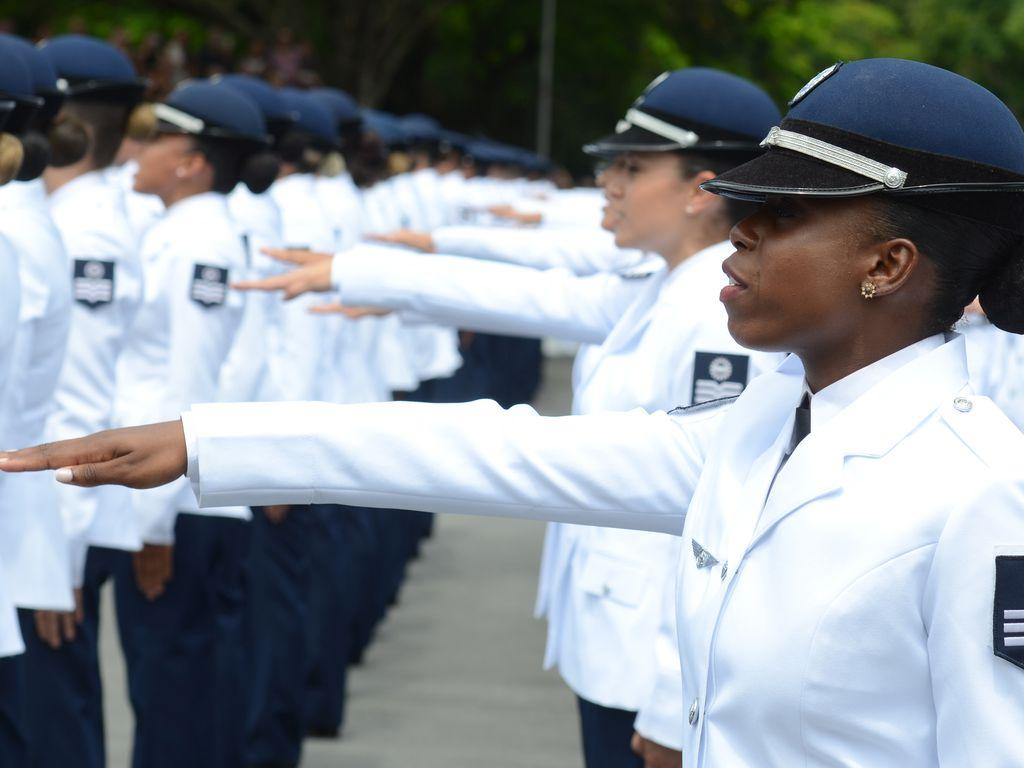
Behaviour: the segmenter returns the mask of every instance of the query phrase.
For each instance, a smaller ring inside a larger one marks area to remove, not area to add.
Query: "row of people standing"
[[[279,271],[264,248],[338,249],[371,228],[392,229],[460,215],[466,204],[422,195],[424,179],[440,188],[443,177],[429,166],[363,191],[342,171],[326,177],[320,170],[351,143],[358,147],[360,111],[342,92],[276,90],[256,78],[237,76],[185,83],[158,106],[139,104],[145,85],[122,52],[97,39],[70,34],[33,45],[12,36],[0,39],[0,87],[16,180],[0,190],[0,230],[4,235],[5,298],[2,434],[8,443],[67,438],[166,417],[196,402],[234,400],[377,401],[452,376],[462,364],[455,328],[385,319],[313,318],[305,304],[232,291],[230,283]],[[8,623],[2,632],[1,763],[11,765],[105,765],[98,641],[101,587],[112,582],[135,719],[134,766],[294,765],[306,735],[336,736],[343,721],[345,668],[361,656],[401,585],[405,568],[429,530],[429,516],[397,511],[386,519],[334,505],[198,508],[184,482],[144,493],[111,488],[72,489],[27,475],[0,481],[2,597],[18,608],[20,627]],[[504,184],[507,200],[521,193],[526,182]],[[474,197],[459,180],[455,196]]]
[[[348,313],[387,310],[480,331],[559,337],[581,344],[573,375],[574,414],[632,410],[667,410],[737,397],[755,376],[778,366],[783,356],[746,350],[731,338],[719,293],[727,281],[721,263],[735,248],[728,240],[731,228],[755,209],[747,202],[703,192],[701,185],[761,154],[761,141],[781,119],[770,98],[752,83],[720,71],[694,68],[659,76],[628,110],[616,133],[587,145],[586,150],[606,163],[598,179],[606,197],[601,231],[583,216],[574,227],[515,230],[475,226],[445,227],[428,232],[403,231],[380,238],[387,246],[363,244],[333,255],[288,254],[285,258],[305,266],[298,271],[247,286],[296,294],[309,290],[336,291],[341,303],[334,309]],[[677,694],[683,684],[675,650],[674,579],[682,545],[677,537],[656,533],[554,523],[548,526],[536,610],[549,621],[545,666],[555,666],[577,697],[587,766],[677,765],[684,740],[680,726],[689,716]],[[972,312],[960,327],[966,336],[975,391],[993,397],[1009,414],[1019,416],[1023,348],[1018,338],[987,322],[983,314]],[[517,216],[541,224],[547,211],[523,205]]]
[[[553,419],[484,402],[457,405],[281,403],[196,405],[175,420],[0,455],[5,473],[56,469],[59,482],[87,486],[97,481],[142,489],[188,478],[201,505],[312,500],[616,527],[681,536],[675,587],[677,677],[665,694],[678,708],[669,731],[682,750],[652,749],[640,711],[635,744],[645,765],[743,766],[850,765],[927,768],[1019,765],[1019,724],[1024,712],[1024,484],[1021,431],[977,386],[979,365],[955,327],[975,298],[993,326],[1005,333],[1023,333],[1024,130],[999,98],[967,78],[917,61],[878,59],[835,64],[810,80],[763,139],[764,153],[701,183],[700,191],[757,205],[729,231],[733,252],[720,264],[727,278],[720,292],[731,336],[748,348],[791,352],[775,368],[751,379],[740,393],[666,412],[591,413]],[[248,287],[304,292],[339,290],[343,301],[424,313],[434,290],[392,286],[373,299],[367,264],[350,265],[351,253],[291,255],[304,268]],[[652,102],[672,76],[657,80],[616,131],[630,154],[683,151],[713,132],[714,123],[670,118]],[[709,360],[708,383],[737,384],[733,359]],[[722,83],[702,95],[705,109],[725,102]],[[625,580],[593,584],[600,595],[618,593]],[[735,129],[711,142],[720,148],[744,140]],[[638,663],[625,657],[611,662],[616,669]],[[612,212],[615,186],[605,181]],[[922,107],[937,119],[921,121]]]

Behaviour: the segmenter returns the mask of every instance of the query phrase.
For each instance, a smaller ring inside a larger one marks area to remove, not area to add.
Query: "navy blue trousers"
[[[24,656],[19,655],[0,658],[0,766],[18,768],[29,765],[28,741],[25,697],[26,689]]]
[[[643,768],[643,761],[631,750],[631,742],[634,731],[635,712],[604,707],[577,696],[585,764],[586,768]]]
[[[247,765],[277,764],[298,765],[305,728],[304,715],[312,570],[312,548],[319,529],[310,507],[293,506],[281,523],[270,522],[261,507],[253,510],[252,546],[249,559],[250,597],[246,632],[250,649],[249,670],[249,703],[246,746]]]
[[[105,768],[104,728],[99,653],[100,589],[120,568],[129,569],[130,553],[92,546],[88,551],[82,588],[83,622],[77,626],[75,640],[53,650],[40,640],[35,628],[33,611],[19,611],[26,650],[24,657],[25,678],[29,681],[25,697],[26,724],[33,768],[61,768],[72,765],[88,768]],[[0,765],[8,765],[0,758]]]
[[[361,508],[337,505],[316,505],[312,508],[319,531],[312,548],[313,581],[310,592],[307,683],[305,706],[306,731],[322,735],[338,733],[343,725],[346,694],[347,670],[356,643],[356,623],[362,591],[367,580],[367,568],[371,567],[368,552],[359,551],[366,546],[363,532],[369,512]]]
[[[246,648],[243,626],[248,584],[244,568],[249,546],[250,524],[239,520],[181,513],[177,518],[172,577],[163,595],[151,602],[138,589],[131,573],[119,570],[115,579],[117,606],[128,673],[130,698],[136,716],[132,768],[239,768],[243,766],[246,704]]]

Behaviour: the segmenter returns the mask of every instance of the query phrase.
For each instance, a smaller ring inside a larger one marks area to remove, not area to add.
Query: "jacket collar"
[[[778,522],[810,501],[834,492],[842,487],[845,458],[850,456],[883,457],[933,414],[949,398],[965,388],[968,382],[965,343],[959,334],[950,334],[941,346],[909,361],[877,382],[819,429],[812,428],[811,434],[801,443],[777,478],[766,503],[750,546],[754,544]],[[793,375],[803,367],[787,358],[777,371],[769,376],[786,376],[788,380],[779,384],[795,408],[802,391],[802,376]],[[792,429],[793,418],[790,414],[783,429]]]

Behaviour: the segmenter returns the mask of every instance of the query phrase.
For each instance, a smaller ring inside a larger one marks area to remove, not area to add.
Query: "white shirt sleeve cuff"
[[[181,420],[183,429],[187,455],[186,476],[189,480],[194,494],[199,498],[199,472],[198,439],[192,411],[186,411],[181,414]]]

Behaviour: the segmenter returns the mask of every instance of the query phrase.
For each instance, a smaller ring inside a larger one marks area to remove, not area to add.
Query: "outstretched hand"
[[[527,213],[519,211],[511,205],[505,204],[500,205],[494,205],[487,208],[488,213],[496,217],[516,222],[520,224],[529,225],[536,225],[542,223],[544,217],[539,213]]]
[[[309,308],[310,313],[330,315],[331,314],[339,314],[354,320],[369,317],[383,317],[392,313],[392,310],[374,307],[356,307],[335,303],[328,303],[326,304],[316,305]]]
[[[268,248],[261,248],[261,252],[276,260],[301,266],[311,265],[324,261],[330,261],[333,255],[332,253],[312,251],[308,249],[288,248]]]
[[[0,471],[13,472],[56,470],[56,479],[65,484],[87,487],[110,484],[142,489],[164,485],[183,475],[187,466],[187,451],[181,421],[171,421],[157,424],[104,431],[82,438],[44,444],[20,450],[0,453]]]
[[[406,229],[402,229],[390,233],[382,234],[368,234],[367,239],[395,245],[403,246],[425,252],[435,252],[435,245],[430,233]]]
[[[291,261],[294,254],[301,254],[305,257],[312,257],[308,262],[293,261],[305,265],[286,273],[263,279],[239,281],[232,284],[233,288],[240,290],[275,291],[281,290],[286,301],[309,292],[323,292],[331,290],[331,271],[332,263],[331,254],[322,254],[305,251],[286,251],[282,249],[264,249],[267,254],[284,261]],[[277,253],[288,254],[288,258],[279,257]]]

